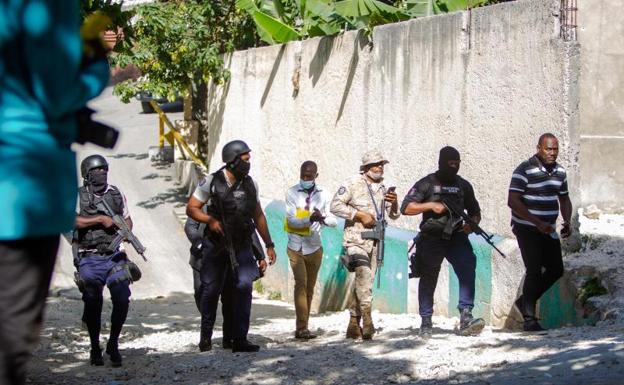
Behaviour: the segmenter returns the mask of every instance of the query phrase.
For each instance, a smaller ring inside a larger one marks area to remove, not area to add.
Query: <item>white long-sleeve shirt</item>
[[[286,196],[286,218],[289,227],[296,228],[304,228],[309,226],[310,230],[310,236],[305,236],[288,232],[288,248],[295,251],[300,251],[305,255],[310,254],[318,250],[321,246],[320,230],[322,225],[318,222],[310,222],[309,217],[301,218],[296,217],[297,209],[307,210],[312,214],[316,208],[320,211],[325,218],[325,225],[331,227],[335,227],[337,223],[336,219],[331,213],[329,209],[330,197],[322,188],[316,185],[309,193],[300,186],[300,184],[297,184],[288,189]]]

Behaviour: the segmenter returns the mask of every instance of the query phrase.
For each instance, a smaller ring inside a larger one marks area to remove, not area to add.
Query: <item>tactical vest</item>
[[[423,233],[435,236],[439,236],[445,239],[449,239],[454,231],[461,227],[462,222],[461,218],[452,217],[449,212],[442,214],[437,214],[431,211],[429,211],[423,214],[423,220],[421,223],[420,228]],[[428,202],[438,202],[447,201],[454,207],[461,211],[465,210],[464,193],[460,185],[460,180],[458,176],[454,183],[445,185],[441,183],[434,173],[429,176],[429,181],[431,185],[432,194]]]
[[[252,178],[247,176],[241,181],[237,181],[230,189],[222,171],[218,171],[214,173],[210,188],[211,196],[210,202],[207,207],[207,211],[210,216],[218,220],[224,226],[224,230],[231,238],[234,243],[247,242],[251,242],[251,236],[254,230],[252,219],[254,216],[257,204],[257,193]],[[207,226],[205,235],[212,240],[219,241],[218,236],[209,231]]]
[[[116,187],[110,185],[108,191],[100,197],[88,192],[87,188],[84,186],[79,189],[80,216],[88,217],[98,215],[108,215],[96,207],[97,203],[104,198],[115,214],[123,215],[124,204],[122,195]],[[97,225],[81,229],[77,229],[77,239],[81,249],[94,249],[103,250],[112,242],[116,235],[116,229],[113,227],[108,229],[101,225]]]

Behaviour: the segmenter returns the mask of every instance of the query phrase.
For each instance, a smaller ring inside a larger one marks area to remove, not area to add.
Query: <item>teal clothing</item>
[[[100,93],[108,83],[109,65],[104,59],[86,64],[82,63],[82,43],[79,32],[80,22],[78,1],[60,0],[0,0],[0,241],[57,234],[73,229],[77,191],[75,155],[70,146],[77,134],[75,112]]]

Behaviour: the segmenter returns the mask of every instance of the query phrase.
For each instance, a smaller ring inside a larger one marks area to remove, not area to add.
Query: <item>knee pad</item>
[[[125,282],[119,282],[112,284],[109,288],[112,302],[122,304],[129,303],[130,294],[129,284],[126,280]]]

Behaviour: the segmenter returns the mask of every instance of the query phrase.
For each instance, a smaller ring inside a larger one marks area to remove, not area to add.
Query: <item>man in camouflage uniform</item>
[[[371,339],[375,331],[371,315],[372,297],[372,287],[376,266],[376,256],[377,248],[374,240],[369,240],[362,239],[361,233],[367,229],[373,228],[381,206],[381,202],[385,201],[385,208],[390,219],[396,219],[400,216],[398,209],[397,196],[393,189],[387,189],[383,182],[384,167],[388,162],[379,151],[370,151],[363,155],[360,175],[351,179],[341,186],[333,198],[331,205],[332,214],[345,219],[343,245],[346,251],[343,257],[343,262],[349,271],[355,273],[354,288],[350,306],[350,321],[347,329],[346,338],[356,338]]]

